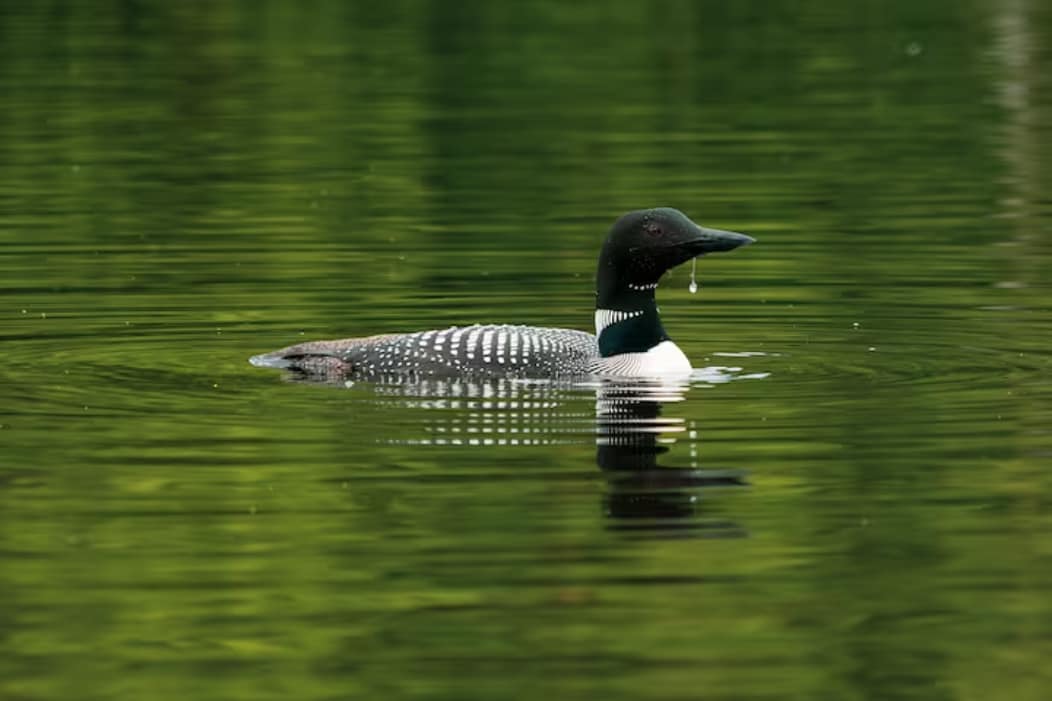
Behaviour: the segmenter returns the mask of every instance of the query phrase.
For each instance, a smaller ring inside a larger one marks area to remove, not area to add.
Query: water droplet
[[[696,257],[692,259],[691,277],[688,289],[691,294],[695,294],[698,289],[698,285],[696,281]]]

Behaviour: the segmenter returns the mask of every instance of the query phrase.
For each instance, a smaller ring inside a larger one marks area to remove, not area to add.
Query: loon
[[[478,325],[335,340],[305,342],[250,358],[254,366],[282,368],[307,374],[349,380],[417,379],[443,377],[562,379],[587,376],[644,377],[689,374],[692,366],[683,351],[671,341],[661,323],[654,295],[660,278],[668,269],[707,253],[729,251],[755,240],[743,234],[700,227],[678,210],[664,207],[630,212],[616,220],[606,238],[599,255],[596,282],[595,335],[578,330],[516,325]]]

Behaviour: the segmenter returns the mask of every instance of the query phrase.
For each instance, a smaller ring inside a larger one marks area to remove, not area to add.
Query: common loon
[[[335,340],[306,342],[251,357],[252,365],[290,369],[308,374],[357,380],[411,379],[455,376],[529,378],[568,378],[595,375],[633,377],[690,373],[691,365],[684,353],[670,339],[662,325],[654,297],[659,279],[667,270],[703,254],[732,250],[755,240],[743,234],[700,227],[675,208],[658,208],[628,212],[615,222],[605,240],[598,259],[595,322],[596,335],[569,329],[507,325],[482,325]]]

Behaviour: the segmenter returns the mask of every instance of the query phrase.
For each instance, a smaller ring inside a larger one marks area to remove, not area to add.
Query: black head
[[[729,251],[754,241],[751,237],[737,233],[700,227],[678,210],[664,207],[626,213],[615,222],[605,241],[600,255],[597,276],[597,287],[600,300],[616,296],[621,292],[652,290],[666,271],[697,256],[715,252]]]

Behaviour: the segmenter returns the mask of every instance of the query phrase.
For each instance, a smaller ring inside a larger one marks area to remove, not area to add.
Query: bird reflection
[[[743,471],[736,469],[703,469],[698,466],[696,432],[690,431],[685,442],[690,446],[689,465],[663,464],[659,461],[688,429],[684,418],[664,415],[666,405],[682,402],[696,377],[679,380],[600,380],[584,383],[532,382],[509,380],[434,379],[360,384],[319,380],[317,376],[289,374],[290,381],[337,385],[364,391],[370,403],[402,412],[406,409],[423,410],[421,416],[401,425],[401,436],[377,436],[383,443],[428,446],[517,446],[575,444],[595,440],[597,465],[607,480],[602,502],[609,529],[653,537],[742,537],[746,532],[735,523],[710,515],[712,497],[728,489],[742,489],[746,484]],[[709,368],[702,382],[727,382],[739,368]]]
[[[669,452],[675,435],[685,430],[684,419],[676,417],[663,417],[664,404],[683,399],[690,384],[640,383],[604,383],[597,391],[596,423],[598,428],[596,462],[607,478],[608,488],[604,497],[604,507],[612,528],[655,534],[705,535],[712,537],[739,537],[746,534],[737,524],[724,520],[706,518],[703,497],[719,488],[740,488],[746,486],[743,470],[717,470],[659,464],[658,457]]]

